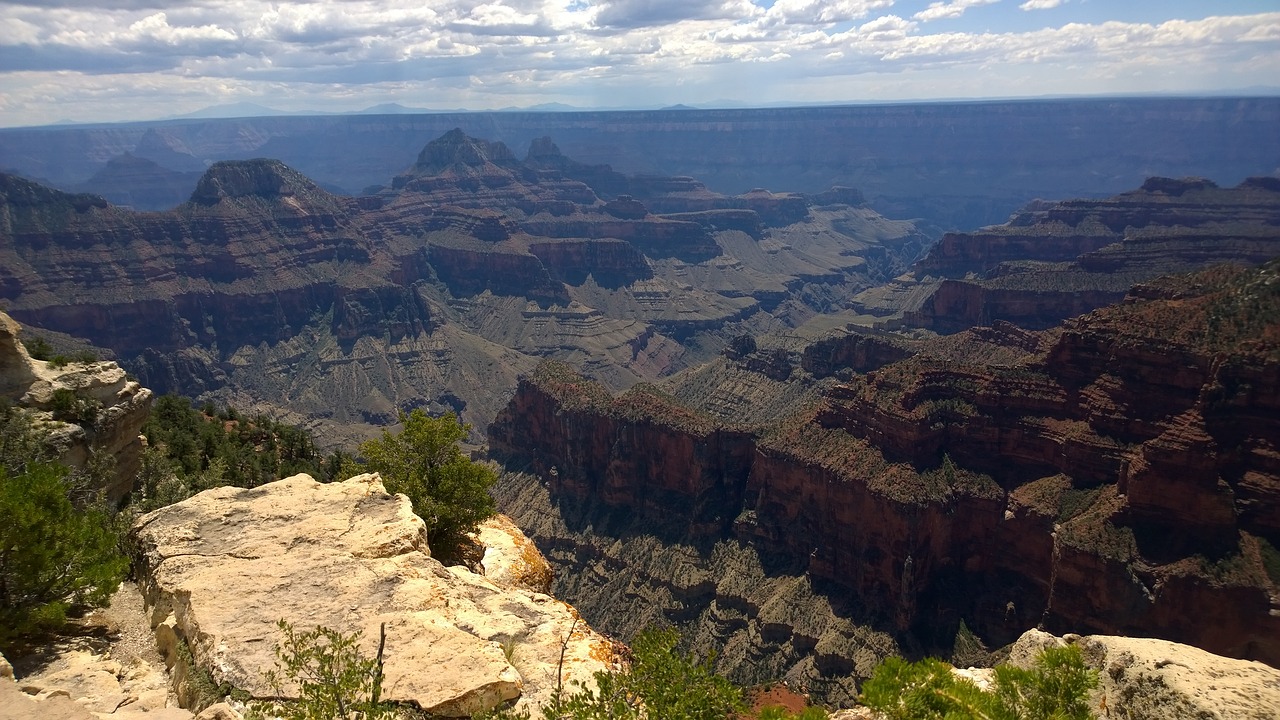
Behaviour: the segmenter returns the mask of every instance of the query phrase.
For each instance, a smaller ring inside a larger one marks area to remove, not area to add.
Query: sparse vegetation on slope
[[[336,454],[322,460],[309,434],[299,428],[263,417],[246,418],[233,408],[216,409],[210,404],[196,411],[187,399],[174,395],[159,398],[143,431],[148,441],[139,480],[144,498],[144,509],[151,509],[182,500],[199,491],[223,485],[252,487],[303,471],[323,481],[334,480],[342,465],[342,455]]]

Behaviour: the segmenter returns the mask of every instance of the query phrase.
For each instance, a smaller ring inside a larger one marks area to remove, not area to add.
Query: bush
[[[51,407],[53,418],[61,421],[83,425],[91,426],[96,422],[101,403],[91,398],[83,398],[76,395],[74,391],[66,388],[61,388],[54,391],[52,398]]]
[[[200,410],[194,409],[188,399],[171,394],[160,397],[142,431],[154,453],[145,457],[141,480],[147,510],[175,502],[206,489],[222,485],[250,488],[304,471],[323,482],[333,478],[325,473],[334,464],[321,458],[310,435],[304,430],[260,415],[249,420],[230,407],[218,412],[209,402]]]
[[[53,348],[43,337],[35,336],[23,343],[30,357],[37,360],[48,360],[53,353]]]
[[[61,625],[71,605],[104,606],[126,573],[128,562],[118,549],[119,534],[111,514],[97,507],[77,511],[68,497],[67,468],[53,463],[29,463],[22,474],[12,474],[0,466],[0,544],[0,647],[10,645],[17,637]]]
[[[994,687],[991,692],[983,691],[971,682],[954,676],[949,665],[931,657],[912,664],[894,656],[885,660],[863,686],[862,702],[892,720],[1089,720],[1088,693],[1097,683],[1097,674],[1085,666],[1078,646],[1047,649],[1038,656],[1032,669],[1028,670],[1002,665],[996,667]]]
[[[278,624],[285,641],[276,648],[276,668],[267,673],[267,679],[277,696],[284,697],[286,682],[297,686],[298,699],[284,701],[274,705],[262,703],[256,709],[255,716],[283,717],[287,720],[370,720],[393,716],[396,705],[381,701],[382,677],[381,646],[378,657],[372,659],[364,657],[359,650],[360,631],[347,635],[321,626],[311,631],[299,632],[283,619]]]
[[[22,409],[11,404],[7,398],[0,398],[0,469],[4,469],[11,475],[17,475],[24,472],[28,464],[37,462],[53,460],[53,456],[45,444],[43,435],[37,431],[29,415]]]
[[[425,521],[428,529],[428,541],[432,549],[448,556],[480,522],[495,514],[495,502],[488,492],[497,479],[496,473],[488,466],[472,461],[462,453],[459,444],[469,433],[469,426],[460,424],[452,413],[433,419],[418,408],[408,414],[399,414],[403,429],[394,435],[384,430],[380,439],[371,440],[359,446],[368,470],[380,473],[388,492],[405,494],[411,500],[414,512]]]

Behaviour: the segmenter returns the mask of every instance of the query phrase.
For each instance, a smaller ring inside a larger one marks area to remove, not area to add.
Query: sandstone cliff
[[[690,622],[693,633],[750,649],[732,654],[734,664],[767,653],[816,683],[802,658],[828,671],[850,672],[879,647],[873,640],[801,642],[799,628],[834,615],[894,632],[901,643],[947,651],[960,618],[989,642],[1002,645],[1036,624],[1120,634],[1146,634],[1187,642],[1221,654],[1280,662],[1274,566],[1280,473],[1274,462],[1277,421],[1277,264],[1257,270],[1221,269],[1140,286],[1130,300],[1037,334],[1004,323],[921,344],[915,355],[829,387],[819,401],[763,430],[741,427],[652,392],[614,397],[562,369],[546,368],[522,381],[515,397],[490,428],[491,450],[513,467],[538,473],[548,490],[546,501],[514,479],[504,489],[504,505],[551,549],[553,560],[579,569],[601,562],[640,587],[638,603]],[[764,577],[800,577],[827,588],[806,610],[790,608],[771,621],[765,608],[775,601],[761,579],[743,601],[723,589],[717,568],[731,545],[765,566]],[[594,581],[580,572],[556,587],[604,627],[624,632],[640,610],[614,615],[604,598],[616,580]],[[793,645],[762,650],[768,638],[793,637]],[[679,550],[679,565],[653,559]]]
[[[60,367],[48,362],[31,358],[18,338],[19,325],[5,313],[0,312],[0,397],[31,414],[45,436],[45,443],[59,461],[75,469],[84,469],[94,457],[106,457],[111,466],[110,480],[102,489],[110,501],[117,502],[130,492],[141,460],[142,444],[140,432],[150,412],[152,392],[129,377],[115,362],[72,362]],[[66,415],[64,406],[74,406],[73,418]]]
[[[275,697],[263,675],[274,666],[273,646],[281,639],[275,623],[282,619],[301,629],[323,626],[345,633],[362,632],[361,650],[370,658],[375,654],[381,626],[386,628],[384,699],[405,703],[438,716],[465,717],[509,700],[536,707],[555,689],[559,669],[565,682],[590,682],[593,673],[611,667],[613,644],[579,621],[575,609],[546,595],[517,587],[502,587],[461,567],[445,567],[429,555],[423,522],[412,513],[407,497],[387,495],[377,475],[365,475],[325,486],[302,474],[249,490],[226,487],[212,490],[141,517],[136,525],[138,571],[158,643],[171,664],[184,655],[177,647],[184,644],[195,666],[175,668],[180,698],[192,702],[181,678],[206,672],[216,686],[224,683],[255,698]],[[526,542],[513,545],[524,553],[531,551]]]

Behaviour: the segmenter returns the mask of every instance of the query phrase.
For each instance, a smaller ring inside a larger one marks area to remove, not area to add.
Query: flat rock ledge
[[[413,705],[437,716],[464,717],[509,701],[534,708],[549,699],[560,676],[565,684],[590,683],[595,672],[609,668],[614,660],[613,643],[585,625],[571,606],[538,592],[500,585],[460,567],[447,567],[431,557],[422,520],[413,514],[408,497],[388,494],[377,474],[360,475],[341,483],[321,484],[304,473],[252,489],[216,488],[141,517],[135,525],[138,577],[161,651],[169,664],[180,663],[184,644],[196,668],[174,668],[178,679],[202,669],[211,679],[263,700],[277,695],[264,676],[275,667],[280,619],[303,631],[322,626],[348,634],[360,630],[362,650],[369,657],[376,655],[380,626],[386,625],[384,698]],[[296,696],[297,688],[283,687],[284,696]]]

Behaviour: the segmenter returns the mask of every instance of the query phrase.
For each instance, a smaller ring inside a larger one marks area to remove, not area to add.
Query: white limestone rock
[[[260,699],[274,695],[264,676],[275,664],[275,648],[281,637],[276,622],[282,619],[302,631],[321,625],[344,633],[362,631],[362,650],[371,658],[376,652],[381,624],[386,626],[384,699],[414,704],[436,715],[464,716],[519,697],[522,704],[539,704],[554,690],[561,643],[573,627],[563,667],[564,682],[587,681],[612,660],[612,643],[580,623],[574,609],[543,594],[503,588],[462,568],[444,566],[429,555],[424,526],[403,495],[389,495],[376,474],[325,485],[303,474],[251,489],[217,488],[141,517],[135,527],[140,552],[139,567],[145,597],[163,645],[186,641],[195,662],[214,677]]]

